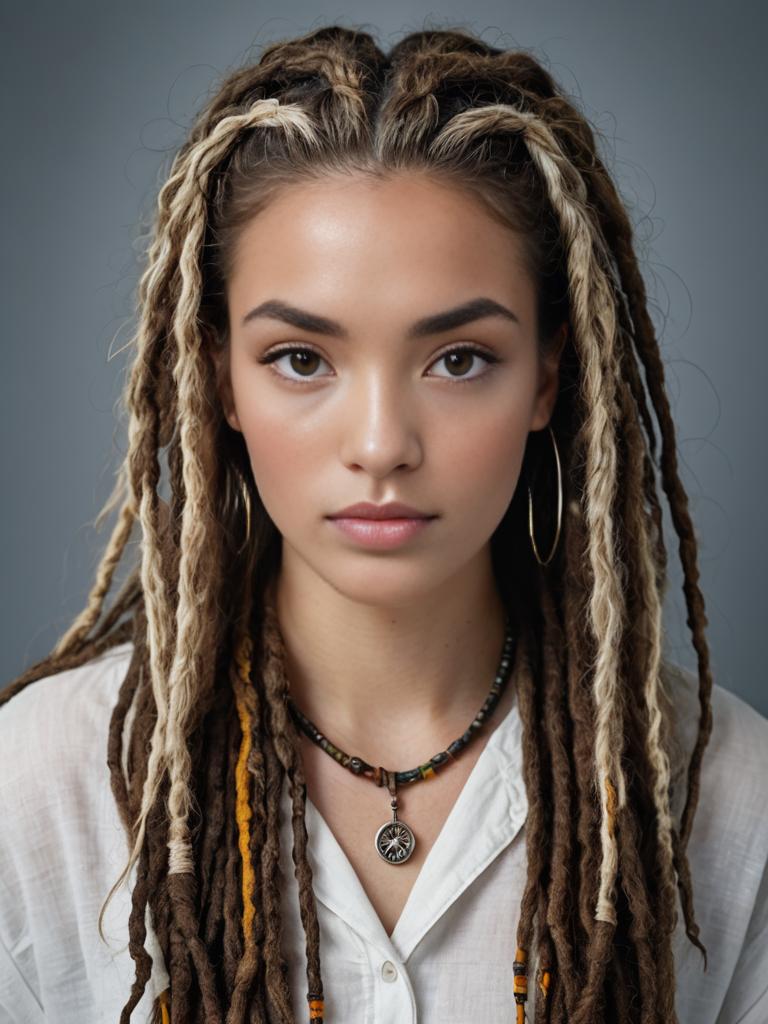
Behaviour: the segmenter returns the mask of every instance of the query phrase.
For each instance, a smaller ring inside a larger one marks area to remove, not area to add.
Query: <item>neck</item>
[[[423,758],[425,750],[440,749],[465,731],[491,689],[503,646],[506,610],[494,582],[490,560],[472,567],[461,578],[441,583],[439,590],[397,605],[365,604],[350,599],[285,554],[272,594],[286,650],[286,668],[292,701],[332,743],[373,763],[406,763]]]

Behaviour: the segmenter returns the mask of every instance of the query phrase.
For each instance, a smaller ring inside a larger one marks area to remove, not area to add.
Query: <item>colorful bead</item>
[[[539,988],[544,999],[546,999],[551,982],[551,973],[549,969],[549,965],[542,966],[542,971],[539,983]]]
[[[323,1021],[324,1017],[324,998],[315,994],[308,994],[309,1012],[309,1018],[311,1023],[316,1024]]]
[[[516,1005],[516,1016],[517,1024],[525,1024],[525,1003],[527,999],[527,951],[521,947],[516,948],[515,960],[513,962],[513,970],[514,978],[513,989]]]

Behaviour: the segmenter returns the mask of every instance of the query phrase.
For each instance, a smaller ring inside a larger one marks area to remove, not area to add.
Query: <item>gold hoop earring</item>
[[[251,524],[251,507],[247,487],[242,477],[238,473],[238,478],[241,492],[243,496],[243,501],[245,509],[246,521],[246,528],[245,537],[241,545],[236,552],[239,556],[247,546],[250,540]]]
[[[561,530],[563,497],[562,490],[562,481],[560,457],[553,429],[548,425],[549,431],[554,448],[557,467],[558,487],[557,526],[555,537],[550,553],[545,561],[540,558],[534,536],[533,517],[533,505],[530,484],[528,488],[529,534],[534,554],[540,565],[545,566],[551,561],[557,546]]]

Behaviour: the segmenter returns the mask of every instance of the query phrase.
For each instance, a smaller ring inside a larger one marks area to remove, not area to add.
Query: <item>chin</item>
[[[326,582],[339,594],[351,602],[373,608],[392,609],[405,608],[435,598],[435,594],[452,574],[444,559],[441,566],[432,565],[425,559],[396,559],[391,556],[367,556],[363,559],[358,559],[358,564],[343,569],[340,563],[342,559],[336,556],[332,569],[322,575]]]

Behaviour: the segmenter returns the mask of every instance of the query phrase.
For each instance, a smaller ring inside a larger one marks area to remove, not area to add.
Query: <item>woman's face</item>
[[[283,565],[290,558],[292,572],[321,580],[354,601],[399,605],[490,567],[490,538],[505,513],[517,485],[528,433],[546,427],[557,395],[557,355],[544,364],[537,353],[535,290],[523,266],[518,236],[494,221],[471,197],[414,175],[401,175],[376,184],[349,177],[290,188],[249,223],[240,235],[227,296],[231,336],[220,391],[228,424],[244,436],[256,485],[265,507],[283,537]],[[343,523],[329,518],[355,502],[402,502],[433,518],[409,534],[408,524]]]

